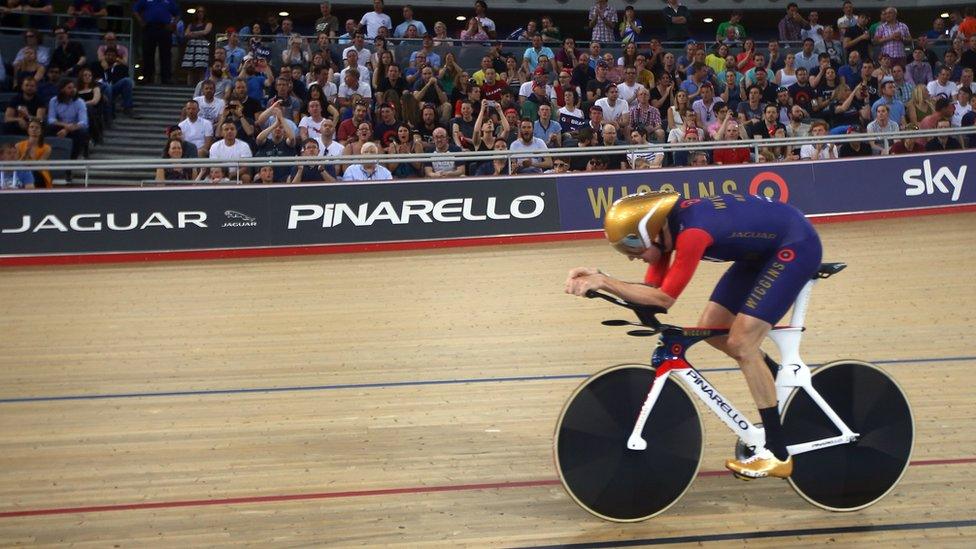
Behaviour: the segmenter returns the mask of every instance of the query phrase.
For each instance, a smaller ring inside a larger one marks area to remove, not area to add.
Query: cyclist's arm
[[[715,241],[709,233],[701,229],[693,228],[681,232],[675,243],[675,258],[665,274],[660,290],[675,301],[690,281],[698,265],[704,256],[705,250]]]

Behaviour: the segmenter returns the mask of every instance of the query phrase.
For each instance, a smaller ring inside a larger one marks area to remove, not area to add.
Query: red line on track
[[[416,250],[510,244],[540,243],[603,238],[603,230],[581,232],[463,238],[446,240],[328,245],[294,246],[262,248],[201,250],[160,252],[134,252],[0,257],[0,266],[29,266],[95,264],[158,261],[174,261],[220,259],[235,259],[351,253]],[[816,224],[898,218],[940,214],[950,214],[976,211],[976,204],[965,205],[820,216],[811,218],[811,222]]]
[[[34,516],[156,509],[221,505],[233,505],[255,503],[272,503],[276,502],[408,494],[515,488],[522,488],[560,485],[559,479],[544,479],[540,480],[434,486],[422,486],[382,489],[335,492],[307,493],[195,500],[169,501],[78,507],[53,508],[0,512],[0,518],[10,518]],[[910,466],[943,465],[951,465],[976,463],[976,457],[966,458],[922,460],[911,461]],[[728,471],[720,470],[700,471],[698,477],[710,477],[729,475]]]

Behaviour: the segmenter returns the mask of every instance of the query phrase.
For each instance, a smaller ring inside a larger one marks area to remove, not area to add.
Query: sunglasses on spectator
[[[558,168],[567,167],[568,167],[568,164],[564,162],[560,161],[556,161],[558,162],[554,162],[554,167]]]

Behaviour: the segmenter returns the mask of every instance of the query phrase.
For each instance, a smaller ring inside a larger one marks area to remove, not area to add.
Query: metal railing
[[[967,136],[976,133],[976,127],[967,127],[872,134],[864,133],[789,138],[713,141],[690,143],[651,143],[639,145],[625,144],[614,146],[555,148],[544,151],[510,150],[449,153],[436,152],[398,155],[360,155],[317,157],[254,157],[228,160],[200,159],[142,159],[33,161],[0,162],[0,170],[79,170],[84,172],[84,186],[89,186],[90,172],[94,170],[141,170],[163,168],[205,168],[217,167],[232,168],[238,175],[240,167],[257,168],[262,166],[283,167],[317,165],[348,165],[366,162],[391,163],[426,163],[448,159],[460,162],[484,161],[504,157],[510,167],[514,158],[542,157],[561,158],[584,156],[686,152],[734,148],[749,148],[755,160],[760,157],[760,149],[774,147],[799,147],[805,144],[828,143],[839,144],[853,142],[877,142],[887,151],[893,142],[903,139],[927,139],[943,136]],[[148,180],[134,179],[132,185],[144,185]],[[178,181],[184,185],[194,182]]]

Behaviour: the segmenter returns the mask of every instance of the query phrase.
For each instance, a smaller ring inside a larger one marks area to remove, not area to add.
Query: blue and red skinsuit
[[[668,222],[674,242],[673,263],[670,252],[648,267],[645,283],[659,288],[673,298],[677,298],[689,282],[701,259],[734,262],[715,287],[710,299],[736,314],[742,313],[759,318],[773,325],[787,312],[805,283],[817,273],[822,257],[821,243],[816,231],[800,211],[790,205],[753,196],[726,194],[700,199],[680,200],[669,215]]]

